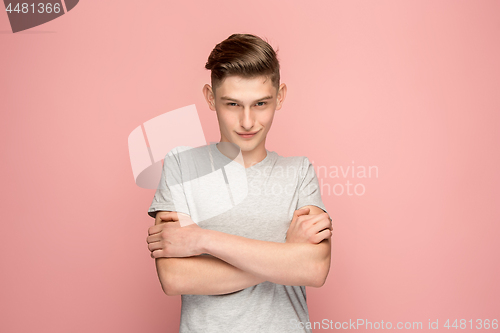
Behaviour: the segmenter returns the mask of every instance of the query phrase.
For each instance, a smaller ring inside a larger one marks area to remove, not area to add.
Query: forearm
[[[155,259],[156,269],[163,291],[168,295],[179,295],[183,294],[200,295],[216,295],[229,293],[250,287],[265,281],[266,280],[235,267],[215,257],[201,255],[203,256],[197,256],[178,258],[159,258]],[[155,225],[163,223],[160,216],[166,212],[160,212],[156,214]]]
[[[225,294],[241,290],[256,285],[266,280],[256,276],[233,266],[213,256],[193,256],[182,258],[156,258],[156,264],[157,272],[164,291],[168,296],[185,294],[198,295],[216,295]]]
[[[330,239],[325,239],[318,244],[293,242],[285,243],[270,242],[250,239],[207,229],[184,227],[189,229],[189,236],[185,235],[180,237],[196,239],[196,250],[186,256],[177,251],[177,255],[166,255],[156,260],[157,271],[164,291],[167,295],[190,294],[197,294],[214,295],[234,292],[266,281],[286,285],[300,285],[318,287],[324,284],[330,265]],[[207,253],[213,256],[193,256],[194,253]],[[172,242],[169,252],[173,254],[176,249]],[[157,217],[155,224],[160,224],[162,220]]]
[[[318,287],[324,284],[330,265],[330,240],[326,239],[317,244],[305,243],[281,243],[256,240],[212,230],[205,229],[201,244],[204,253],[208,253],[240,269],[264,280],[283,285],[306,286]]]

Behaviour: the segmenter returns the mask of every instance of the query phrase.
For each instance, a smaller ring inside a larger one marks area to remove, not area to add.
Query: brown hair
[[[215,90],[223,81],[228,76],[235,75],[247,78],[252,78],[258,76],[265,76],[270,79],[274,86],[278,89],[280,80],[279,63],[277,56],[277,52],[270,46],[270,44],[259,37],[251,34],[233,34],[225,40],[215,46],[211,53],[205,66],[206,69],[211,70],[211,75],[212,89],[215,95]]]

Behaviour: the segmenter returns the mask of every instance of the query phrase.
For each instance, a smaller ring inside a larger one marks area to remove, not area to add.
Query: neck
[[[250,167],[262,161],[267,156],[267,152],[264,145],[261,145],[250,151],[243,151],[235,144],[227,142],[219,142],[216,146],[220,152],[229,158],[241,164],[246,168]]]

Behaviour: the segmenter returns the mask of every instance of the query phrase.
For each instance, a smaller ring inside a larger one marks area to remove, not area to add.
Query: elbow
[[[176,276],[175,271],[173,267],[174,262],[170,260],[172,258],[157,258],[157,266],[158,274],[161,286],[164,293],[168,296],[173,296],[180,295],[180,291],[178,283],[179,279]]]
[[[313,281],[313,283],[312,287],[318,288],[322,287],[325,283],[326,281],[327,275],[323,275],[325,276],[320,276]]]
[[[174,290],[172,289],[166,289],[164,288],[163,290],[166,295],[169,296],[176,296],[181,294],[179,293],[171,290]]]
[[[175,280],[170,277],[166,278],[164,278],[161,280],[161,284],[163,292],[168,296],[173,296],[180,295],[180,293],[178,291],[177,287],[173,281],[173,280]]]
[[[312,287],[318,288],[322,287],[325,283],[329,272],[330,265],[330,261],[328,260],[329,261],[324,261],[320,263],[316,263],[314,268],[310,271],[314,273],[313,275],[312,273],[310,285]]]

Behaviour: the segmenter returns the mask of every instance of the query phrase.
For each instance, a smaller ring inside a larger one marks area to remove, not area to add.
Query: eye
[[[259,102],[256,104],[263,103],[260,105],[257,106],[263,106],[268,103],[264,102]]]
[[[238,103],[231,102],[230,103],[226,103],[226,105],[231,106],[236,106],[237,104]]]

